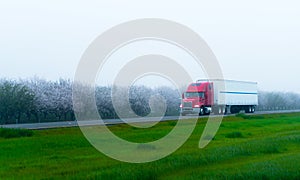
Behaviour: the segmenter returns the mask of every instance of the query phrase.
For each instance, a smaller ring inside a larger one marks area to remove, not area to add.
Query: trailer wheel
[[[252,111],[252,107],[250,106],[246,106],[245,109],[246,114],[247,113],[251,113]]]
[[[252,106],[251,114],[252,113],[256,112],[255,111],[255,106]]]

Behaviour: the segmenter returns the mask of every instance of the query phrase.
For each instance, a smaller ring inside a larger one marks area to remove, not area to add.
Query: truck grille
[[[192,102],[184,102],[183,105],[183,107],[188,107],[186,108],[191,107],[192,107]]]

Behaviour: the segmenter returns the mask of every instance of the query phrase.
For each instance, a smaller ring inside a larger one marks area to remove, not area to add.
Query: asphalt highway
[[[16,124],[0,125],[0,127],[7,128],[14,128],[33,129],[45,129],[54,128],[71,127],[78,126],[78,125],[77,121],[61,121],[59,122],[50,122],[36,123]],[[104,119],[103,122],[99,120],[92,120],[80,121],[80,125],[82,126],[103,125],[113,125],[126,123],[123,120],[119,119]],[[132,118],[124,119],[126,122],[133,123],[149,122],[162,121],[176,120],[180,117],[176,116],[164,116],[161,120],[156,117],[136,118]],[[268,114],[285,113],[300,112],[300,110],[282,110],[278,111],[258,111],[253,114]],[[184,116],[180,119],[187,119],[195,117],[198,117],[195,115],[186,115],[188,116]],[[227,114],[229,115],[224,115],[227,116],[232,116],[235,114]],[[210,115],[213,116],[220,116],[218,115]],[[203,117],[208,117],[206,116],[200,116]]]

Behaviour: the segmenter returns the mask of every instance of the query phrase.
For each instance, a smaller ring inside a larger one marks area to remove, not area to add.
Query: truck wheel
[[[186,116],[186,113],[181,113],[181,116]]]
[[[223,115],[227,113],[227,109],[225,105],[223,108],[222,106],[220,106],[218,112],[218,114],[222,114]]]
[[[206,108],[203,107],[203,114],[206,115],[210,115],[211,111]]]
[[[210,115],[210,112],[206,112],[208,113],[204,113],[204,115]]]
[[[222,107],[218,107],[218,114],[222,114]]]
[[[199,116],[205,115],[204,114],[204,109],[202,108],[200,108]]]

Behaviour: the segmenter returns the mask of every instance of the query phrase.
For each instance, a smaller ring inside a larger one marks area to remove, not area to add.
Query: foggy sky
[[[25,1],[9,0],[11,1],[0,1],[0,78],[27,78],[37,76],[51,80],[55,80],[60,77],[73,79],[76,68],[81,56],[90,43],[99,35],[106,30],[120,23],[140,18],[162,18],[178,22],[189,27],[199,34],[209,45],[217,57],[226,79],[254,81],[259,82],[259,90],[276,91],[291,91],[300,93],[300,84],[298,80],[300,63],[300,10],[300,1],[277,1],[271,0],[261,1],[257,0],[247,1],[230,0],[226,1],[176,1],[172,0],[164,1],[153,0],[147,1],[130,0],[126,1],[117,0],[97,1],[41,1],[29,0]]]

